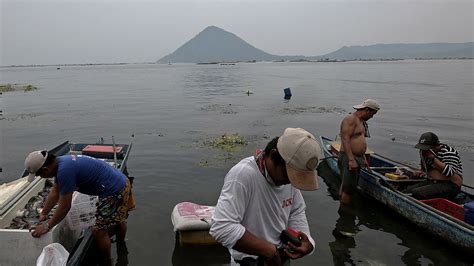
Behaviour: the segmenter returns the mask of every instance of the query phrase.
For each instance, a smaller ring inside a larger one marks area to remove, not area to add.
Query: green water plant
[[[242,136],[238,135],[240,134],[234,133],[236,134],[225,134],[215,138],[209,140],[205,140],[204,143],[206,146],[210,146],[215,148],[219,148],[227,152],[232,152],[236,151],[239,147],[244,146],[248,144],[247,140]]]
[[[1,93],[6,92],[15,91],[15,86],[11,84],[7,84],[5,85],[0,85],[0,92],[3,92]]]
[[[37,90],[38,88],[32,85],[28,85],[24,87],[24,92],[27,92]]]
[[[37,87],[30,84],[25,86],[26,85],[13,84],[7,83],[9,84],[1,85],[0,86],[0,92],[2,93],[7,92],[11,92],[15,91],[22,90],[25,92],[34,91],[38,89]]]

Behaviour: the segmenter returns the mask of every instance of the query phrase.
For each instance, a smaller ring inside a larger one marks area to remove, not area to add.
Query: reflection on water
[[[227,249],[220,245],[185,245],[181,244],[176,240],[174,249],[172,257],[172,266],[178,266],[201,265],[203,266],[208,265],[229,265],[231,259],[229,253]]]
[[[439,253],[443,254],[446,264],[467,265],[471,265],[469,261],[474,262],[474,254],[467,254],[459,252],[455,247],[447,246],[440,248],[438,244],[443,240],[424,232],[408,221],[377,201],[360,194],[355,194],[350,205],[341,205],[338,210],[338,216],[332,233],[334,240],[329,243],[334,265],[355,265],[367,263],[372,264],[381,264],[376,260],[367,258],[367,256],[361,256],[358,251],[367,248],[367,245],[377,245],[378,240],[374,239],[367,242],[363,239],[366,237],[359,237],[360,234],[364,234],[372,230],[380,231],[396,237],[397,244],[402,247],[405,247],[405,251],[401,253],[401,260],[407,265],[417,265],[436,264],[440,262]],[[318,166],[318,172],[328,186],[328,191],[333,199],[338,200],[338,189],[340,186],[340,177],[332,173],[327,164],[324,162]],[[414,234],[406,233],[414,230],[411,229],[417,229]],[[456,257],[456,263],[452,262]],[[384,248],[380,246],[376,248]],[[389,264],[385,262],[382,264]]]
[[[211,65],[207,66],[199,66],[194,72],[187,72],[183,75],[184,89],[187,97],[196,98],[203,98],[214,97],[220,95],[229,95],[238,92],[237,88],[245,88],[244,84],[246,79],[243,77],[239,76],[239,72],[237,72],[231,68],[223,67],[216,65]]]

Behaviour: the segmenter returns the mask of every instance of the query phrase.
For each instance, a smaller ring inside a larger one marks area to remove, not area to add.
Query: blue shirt
[[[126,186],[126,179],[125,175],[115,168],[109,165],[105,162],[88,156],[78,155],[65,155],[57,158],[58,162],[58,168],[55,181],[58,183],[60,196],[74,192],[76,190],[79,192],[90,195],[95,195],[101,197],[105,197],[113,195],[121,191]]]

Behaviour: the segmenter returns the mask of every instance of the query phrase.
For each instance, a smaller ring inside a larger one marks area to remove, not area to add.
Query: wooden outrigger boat
[[[382,203],[417,225],[434,235],[440,237],[468,254],[474,254],[474,226],[464,221],[464,213],[463,204],[474,201],[474,195],[464,190],[451,201],[444,199],[425,200],[421,201],[401,192],[402,190],[410,185],[423,181],[425,179],[410,179],[407,175],[413,172],[413,169],[406,165],[399,163],[373,152],[369,152],[366,156],[369,167],[361,170],[358,185],[358,190]],[[339,170],[337,164],[337,160],[340,144],[326,137],[320,137],[321,145],[327,164],[335,174],[339,177]]]
[[[67,265],[83,265],[88,253],[93,239],[91,227],[85,228],[80,234],[69,230],[65,224],[64,220],[53,228],[46,234],[40,238],[33,238],[28,229],[5,229],[15,216],[18,211],[24,208],[30,197],[34,196],[45,187],[46,179],[42,178],[36,178],[33,182],[29,183],[25,180],[28,173],[25,169],[21,178],[10,183],[15,184],[21,181],[25,184],[18,188],[11,196],[0,205],[0,244],[0,257],[2,258],[0,264],[5,265],[28,265],[35,264],[37,258],[40,254],[44,246],[54,242],[57,242],[63,245],[69,253],[69,256]],[[73,155],[87,155],[105,161],[110,165],[115,167],[128,176],[127,168],[126,164],[131,150],[132,144],[104,144],[102,140],[101,143],[71,143],[67,141],[48,151],[57,156],[70,154]]]

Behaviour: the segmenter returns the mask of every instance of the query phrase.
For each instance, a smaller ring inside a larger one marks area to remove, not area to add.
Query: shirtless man
[[[406,193],[412,193],[412,196],[417,199],[444,198],[453,198],[459,193],[462,183],[462,164],[457,150],[448,145],[440,143],[438,136],[431,132],[426,132],[421,135],[419,141],[414,147],[420,150],[421,167],[423,171],[418,171],[414,174],[420,177],[427,177],[427,180],[411,187],[404,191]]]
[[[374,99],[367,99],[361,104],[352,107],[357,110],[356,111],[344,118],[340,126],[341,148],[339,155],[338,164],[342,181],[341,183],[340,196],[340,202],[343,204],[349,204],[351,201],[351,195],[355,192],[358,181],[358,175],[361,167],[365,166],[365,160],[364,156],[367,146],[365,138],[370,136],[366,122],[374,116],[380,108],[379,104]]]

